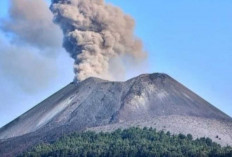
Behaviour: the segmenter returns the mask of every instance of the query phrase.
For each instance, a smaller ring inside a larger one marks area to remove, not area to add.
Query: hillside
[[[96,134],[95,132],[75,133],[71,135],[63,137],[51,144],[44,144],[40,145],[21,155],[21,157],[34,156],[64,156],[87,157],[107,157],[111,156],[118,157],[147,157],[151,156],[162,157],[164,156],[169,157],[178,157],[183,156],[188,157],[193,157],[206,156],[211,157],[228,156],[232,156],[232,147],[222,147],[215,143],[213,143],[211,139],[207,138],[202,138],[194,140],[192,139],[192,135],[189,134],[186,136],[182,134],[176,135],[171,135],[170,132],[166,132],[166,133],[162,131],[158,132],[154,129],[149,128],[138,129],[140,128],[131,128],[126,130],[117,130],[111,133],[100,133]]]
[[[133,126],[151,126],[161,130],[166,128],[166,130],[176,134],[180,133],[189,134],[193,134],[194,138],[201,137],[209,137],[214,141],[224,145],[232,145],[232,119],[227,115],[169,76],[161,73],[156,73],[152,74],[144,74],[124,82],[114,82],[103,80],[96,78],[90,78],[78,83],[71,83],[10,123],[0,129],[0,154],[16,154],[44,141],[53,141],[64,134],[69,134],[76,131],[84,131],[89,129],[98,130],[108,130],[112,131],[118,128],[127,128]]]

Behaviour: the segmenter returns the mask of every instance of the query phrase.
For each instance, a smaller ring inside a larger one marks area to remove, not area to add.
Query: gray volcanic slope
[[[177,124],[178,128],[182,128],[177,130],[169,126],[169,131],[176,133],[180,132],[187,133],[193,133],[200,129],[197,124],[199,123],[199,127],[205,127],[204,132],[201,136],[207,136],[211,137],[218,134],[222,136],[226,134],[227,140],[214,141],[224,144],[232,145],[232,119],[228,116],[198,96],[166,74],[154,73],[156,74],[145,74],[124,82],[110,82],[95,78],[90,78],[77,84],[73,83],[68,85],[24,114],[0,129],[0,138],[2,142],[0,144],[0,153],[6,156],[18,153],[42,141],[49,141],[54,140],[62,134],[77,131],[83,131],[89,128],[97,128],[104,126],[113,126],[117,125],[122,127],[141,124],[140,121],[145,125],[147,121],[147,126],[160,127],[160,126],[151,125],[152,121],[161,124],[165,122],[166,126],[172,125],[173,121],[167,119],[171,117]],[[206,127],[209,123],[215,124],[214,133],[210,134]],[[226,132],[220,132],[220,130],[229,130]],[[188,127],[190,127],[187,131],[183,129]],[[162,116],[164,120],[157,120],[161,118]],[[171,124],[166,124],[169,120]],[[13,146],[17,144],[17,149]],[[107,130],[103,127],[102,131]],[[195,126],[191,128],[192,123]]]

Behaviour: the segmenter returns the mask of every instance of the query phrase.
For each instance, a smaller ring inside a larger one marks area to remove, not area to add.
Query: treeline
[[[170,132],[165,133],[164,131],[157,132],[156,129],[149,128],[129,128],[131,129],[121,130],[119,129],[111,133],[100,133],[90,132],[78,133],[74,133],[68,136],[64,136],[55,142],[51,144],[42,144],[34,148],[30,151],[19,156],[24,157],[46,157],[50,156],[63,157],[188,157],[202,157],[206,156],[213,157],[232,157],[232,148],[228,146],[229,147],[222,147],[218,144],[214,143],[211,139],[207,138],[202,138],[194,140],[191,134],[186,136],[182,134],[176,135],[171,135]]]

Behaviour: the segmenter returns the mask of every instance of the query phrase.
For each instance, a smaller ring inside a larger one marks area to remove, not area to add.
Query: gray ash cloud
[[[134,34],[135,21],[129,16],[123,13],[121,9],[110,4],[105,3],[104,0],[53,0],[50,8],[54,15],[54,20],[61,28],[64,34],[63,45],[70,55],[75,60],[74,69],[77,81],[81,81],[89,77],[99,77],[104,79],[115,80],[117,75],[123,75],[126,68],[122,60],[123,57],[130,57],[130,64],[136,64],[142,61],[146,58],[146,54],[143,50],[143,45],[140,39],[137,38]]]

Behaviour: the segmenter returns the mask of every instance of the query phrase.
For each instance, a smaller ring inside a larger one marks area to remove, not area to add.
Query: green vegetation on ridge
[[[42,144],[33,148],[32,150],[21,155],[23,157],[35,157],[40,156],[45,157],[49,156],[66,157],[183,157],[187,156],[192,157],[202,157],[206,156],[215,157],[232,157],[232,147],[223,147],[213,142],[208,138],[204,138],[193,140],[192,135],[188,135],[186,136],[182,134],[176,135],[171,135],[170,132],[165,133],[163,130],[158,132],[154,129],[150,128],[151,129],[146,128],[142,129],[138,128],[129,128],[131,129],[121,130],[119,129],[111,133],[100,133],[90,132],[78,133],[74,133],[68,136],[64,136],[55,142],[51,144]]]

